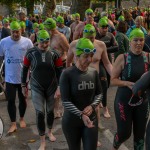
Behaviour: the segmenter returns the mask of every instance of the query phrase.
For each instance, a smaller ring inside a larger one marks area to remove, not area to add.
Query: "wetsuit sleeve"
[[[107,48],[107,52],[109,53],[113,53],[118,51],[119,49],[118,44],[114,36],[111,34],[112,36],[111,37],[111,41],[110,45],[112,46],[108,47]]]
[[[150,88],[150,71],[149,71],[145,73],[134,85],[132,89],[133,94],[137,96],[139,96],[146,90],[148,89],[146,88]]]
[[[71,94],[70,88],[71,90],[70,83],[71,81],[69,79],[69,72],[63,71],[62,75],[61,73],[60,82],[60,88],[62,103],[65,109],[66,109],[72,113],[80,117],[81,117],[81,111],[71,102],[71,98],[70,94]]]
[[[22,71],[21,76],[21,80],[22,86],[26,86],[26,82],[28,74],[28,71],[31,63],[29,57],[30,59],[28,52],[27,53],[24,58]]]
[[[99,78],[97,71],[96,74],[96,90],[94,100],[92,104],[90,105],[94,108],[96,108],[99,104],[101,101],[103,97],[101,84]]]
[[[53,52],[52,50],[52,57],[54,62],[56,74],[56,76],[59,83],[60,76],[62,72],[63,68],[63,63],[61,58],[59,54],[59,53],[54,50]]]

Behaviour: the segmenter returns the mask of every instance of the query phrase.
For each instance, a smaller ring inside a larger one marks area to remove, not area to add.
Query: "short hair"
[[[124,33],[126,33],[127,29],[127,22],[123,21],[120,21],[116,29],[118,31]]]
[[[108,18],[108,13],[106,12],[101,12],[101,18],[104,18],[102,17],[107,16]]]
[[[19,14],[19,16],[24,15],[25,17],[25,13],[23,12],[19,12],[18,16]]]
[[[136,21],[140,21],[142,24],[144,20],[145,19],[141,16],[137,16],[135,19],[135,23]]]

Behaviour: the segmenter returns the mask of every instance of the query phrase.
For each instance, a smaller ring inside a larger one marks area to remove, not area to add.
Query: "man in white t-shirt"
[[[30,39],[26,38],[21,36],[21,30],[20,25],[18,22],[14,21],[10,24],[11,34],[11,36],[5,38],[0,41],[0,56],[4,56],[5,60],[5,72],[6,92],[6,98],[8,102],[8,107],[7,105],[8,111],[8,112],[11,122],[11,126],[7,133],[10,133],[15,132],[17,128],[16,121],[16,107],[15,103],[16,95],[16,91],[18,91],[19,105],[20,123],[20,127],[24,128],[25,126],[26,128],[26,124],[24,120],[24,116],[26,109],[26,98],[23,96],[21,86],[21,74],[23,59],[25,54],[28,49],[33,47],[33,45]]]

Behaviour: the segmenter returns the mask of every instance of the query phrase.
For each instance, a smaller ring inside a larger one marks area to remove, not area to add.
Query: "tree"
[[[56,0],[45,0],[45,4],[43,10],[43,15],[50,17],[51,17],[52,14],[56,7]]]
[[[133,0],[133,2],[135,2],[138,8],[140,0]]]
[[[71,13],[79,13],[81,16],[81,20],[83,20],[85,14],[85,10],[89,8],[90,6],[90,4],[91,0],[72,0],[71,11]]]

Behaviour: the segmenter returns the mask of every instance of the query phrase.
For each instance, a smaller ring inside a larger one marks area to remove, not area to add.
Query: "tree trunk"
[[[33,14],[34,10],[34,4],[35,0],[27,0],[26,3],[27,15],[32,14]]]
[[[121,6],[121,0],[115,0],[115,8],[120,8]]]
[[[43,15],[48,17],[52,17],[51,16],[56,7],[56,0],[45,0],[45,4],[43,10]]]
[[[91,0],[72,0],[71,13],[71,14],[75,13],[79,13],[81,18],[81,20],[83,20],[85,16],[85,10],[89,8],[90,6],[90,4]]]

